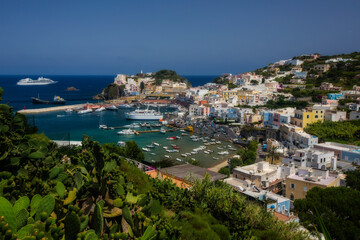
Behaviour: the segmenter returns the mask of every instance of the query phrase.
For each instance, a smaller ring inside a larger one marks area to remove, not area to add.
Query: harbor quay
[[[49,112],[64,111],[68,109],[78,109],[82,108],[87,104],[74,104],[76,105],[72,105],[60,106],[50,107],[34,109],[23,109],[18,111],[18,113],[27,114],[31,114],[44,113]]]

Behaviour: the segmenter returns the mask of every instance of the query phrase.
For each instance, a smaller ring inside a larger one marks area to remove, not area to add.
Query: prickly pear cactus
[[[122,210],[122,213],[124,218],[129,225],[130,225],[133,229],[134,225],[130,211],[128,207],[129,206],[125,206]]]
[[[23,197],[19,198],[15,203],[13,207],[14,211],[15,215],[16,214],[22,209],[28,210],[26,209],[29,207],[30,201],[28,197],[26,196]]]
[[[72,212],[68,214],[65,219],[65,240],[72,240],[77,239],[77,235],[80,231],[80,219],[78,215],[76,213]]]
[[[49,195],[48,195],[44,197],[39,204],[39,205],[36,211],[35,220],[39,220],[45,211],[48,217],[51,214],[54,209],[55,205],[55,199],[53,196]]]
[[[76,187],[75,189],[69,192],[68,196],[64,201],[64,205],[67,205],[74,201],[76,198],[76,194],[77,192]]]
[[[33,196],[31,200],[30,207],[31,208],[30,215],[31,217],[34,216],[39,205],[42,200],[42,197],[38,194],[37,194]]]
[[[3,216],[5,221],[8,223],[10,229],[14,232],[17,230],[16,217],[11,204],[8,200],[2,197],[0,197],[0,217]]]
[[[59,181],[59,183],[58,181],[55,187],[55,189],[58,194],[60,198],[64,198],[65,192],[65,187],[63,183]]]
[[[27,210],[23,208],[19,211],[18,212],[16,215],[17,229],[19,229],[26,225],[27,223],[27,219],[28,221],[29,214]]]
[[[99,237],[101,236],[103,228],[103,221],[102,210],[99,204],[96,204],[94,211],[93,222],[93,226],[95,230],[96,235]]]

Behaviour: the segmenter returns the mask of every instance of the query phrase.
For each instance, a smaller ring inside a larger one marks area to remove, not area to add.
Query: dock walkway
[[[87,104],[77,104],[75,105],[69,105],[61,106],[51,107],[35,109],[26,109],[20,110],[17,112],[24,114],[33,114],[42,113],[58,111],[64,111],[67,109],[75,109],[84,107]]]

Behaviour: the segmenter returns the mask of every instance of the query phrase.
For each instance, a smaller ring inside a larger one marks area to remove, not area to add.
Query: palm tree
[[[270,164],[274,164],[277,159],[282,155],[278,152],[277,151],[278,148],[273,146],[268,150],[268,155],[270,159]]]

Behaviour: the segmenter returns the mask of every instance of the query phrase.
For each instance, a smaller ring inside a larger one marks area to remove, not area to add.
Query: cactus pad
[[[76,240],[77,236],[77,235],[80,231],[80,220],[78,215],[77,215],[73,212],[72,212],[66,216],[65,221],[65,240]]]
[[[47,214],[48,217],[52,212],[54,210],[55,204],[55,199],[52,195],[48,195],[44,197],[39,204],[39,205],[36,211],[35,220],[40,220],[41,216],[42,213],[44,212],[48,213]]]
[[[39,205],[42,200],[42,197],[38,194],[37,194],[33,196],[31,200],[30,206],[31,208],[30,215],[31,217],[34,216]]]
[[[9,225],[10,229],[14,232],[16,232],[17,228],[16,221],[15,212],[14,214],[13,208],[10,202],[6,199],[2,197],[0,197],[0,216],[4,216],[5,220]]]
[[[60,198],[64,198],[65,194],[65,187],[63,183],[61,182],[57,182],[56,187],[55,185],[55,189],[58,194]]]
[[[22,196],[24,197],[19,198],[15,203],[13,207],[14,211],[15,215],[16,214],[22,209],[28,210],[26,209],[28,208],[30,204],[30,199],[26,196]]]
[[[27,210],[23,208],[19,211],[18,211],[16,215],[17,229],[19,229],[26,225],[27,223],[28,218],[29,214]]]
[[[75,189],[69,192],[68,196],[64,201],[64,205],[67,205],[74,201],[76,198],[76,194],[77,192],[76,187]]]
[[[103,221],[102,210],[99,204],[96,204],[94,211],[93,222],[93,226],[95,230],[96,235],[99,237],[101,236],[103,228]]]

